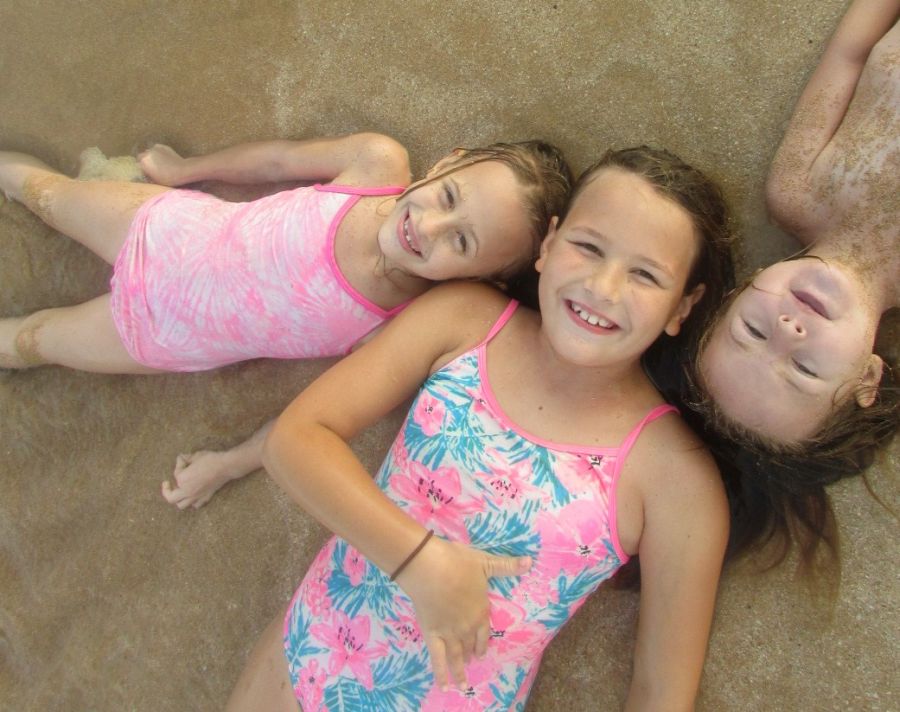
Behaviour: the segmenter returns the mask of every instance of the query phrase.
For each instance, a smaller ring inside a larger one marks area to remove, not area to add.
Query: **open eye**
[[[746,329],[752,337],[758,340],[766,340],[766,336],[760,331],[748,322],[742,319],[742,321]]]
[[[808,377],[813,378],[818,378],[817,374],[802,363],[796,360],[793,360],[793,364],[798,371]]]

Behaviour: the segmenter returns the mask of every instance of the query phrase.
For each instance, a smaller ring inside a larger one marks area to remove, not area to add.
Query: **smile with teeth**
[[[591,326],[609,330],[617,328],[616,323],[602,316],[592,313],[581,306],[573,302],[569,302],[569,308],[580,320]]]
[[[420,257],[422,256],[421,250],[417,249],[409,232],[409,215],[407,214],[406,218],[402,223],[402,237],[408,250]]]

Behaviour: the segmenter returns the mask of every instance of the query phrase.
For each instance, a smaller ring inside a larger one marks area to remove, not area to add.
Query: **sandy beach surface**
[[[98,0],[91,2],[0,2],[0,147],[27,151],[72,174],[82,149],[94,145],[110,156],[131,155],[153,141],[165,141],[185,153],[202,153],[254,138],[298,138],[371,129],[393,135],[407,145],[419,172],[453,146],[542,136],[561,145],[579,170],[608,148],[650,142],[668,147],[721,180],[735,212],[742,273],[790,253],[797,245],[765,220],[762,190],[765,173],[797,96],[847,0],[559,0],[300,2]],[[146,377],[94,375],[50,367],[0,375],[0,710],[80,710],[220,710],[258,633],[285,604],[326,534],[261,472],[226,488],[201,511],[176,511],[158,493],[179,452],[231,447],[280,410],[329,363],[257,361],[203,374]],[[795,582],[790,565],[763,574],[750,560],[725,573],[697,710],[708,712],[900,710],[897,520],[871,497],[858,478],[833,488],[843,543],[844,581],[832,609]],[[601,589],[547,651],[528,709],[534,712],[619,709],[627,691],[638,595]],[[44,225],[20,205],[0,201],[0,316],[86,300],[107,290],[109,268],[88,251]],[[895,445],[871,472],[872,489],[896,509],[899,446]],[[374,470],[400,422],[395,416],[360,437],[354,447]]]

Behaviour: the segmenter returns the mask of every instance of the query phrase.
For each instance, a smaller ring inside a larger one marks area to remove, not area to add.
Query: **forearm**
[[[235,184],[244,184],[274,182],[295,178],[285,165],[285,157],[295,142],[280,140],[240,144],[209,154],[184,158],[178,169],[179,173],[179,185],[205,180],[217,180]]]
[[[289,428],[276,425],[265,446],[263,457],[264,466],[272,477],[293,500],[329,529],[347,541],[384,572],[390,574],[422,540],[426,530],[391,501],[378,487],[344,440],[328,429],[317,425]]]
[[[228,471],[236,479],[257,470],[262,467],[263,448],[266,438],[273,428],[275,421],[271,419],[261,427],[249,438],[228,450],[220,454],[228,459]]]

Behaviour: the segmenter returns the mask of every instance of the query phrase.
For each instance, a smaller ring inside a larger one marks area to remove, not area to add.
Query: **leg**
[[[61,174],[35,158],[21,153],[0,152],[0,187],[9,198],[21,202],[50,226],[78,241],[106,261],[112,264],[120,250],[137,209],[150,198],[171,188],[149,184],[108,181],[77,181]]]
[[[262,467],[262,449],[267,435],[271,429],[274,421],[269,421],[248,439],[235,447],[223,452],[203,451],[178,456],[173,476],[175,483],[174,488],[168,480],[162,483],[162,495],[171,504],[183,509],[189,506],[199,508],[209,501],[216,491],[228,482],[242,477]]]
[[[246,665],[226,705],[226,712],[255,712],[259,710],[270,712],[299,712],[300,707],[293,693],[282,636],[284,616],[283,611],[265,630],[251,652]]]
[[[0,319],[0,368],[25,368],[46,364],[55,364],[88,371],[103,373],[125,373],[138,374],[159,372],[136,362],[126,351],[113,322],[109,304],[109,293],[75,306],[42,310],[26,317]]]

